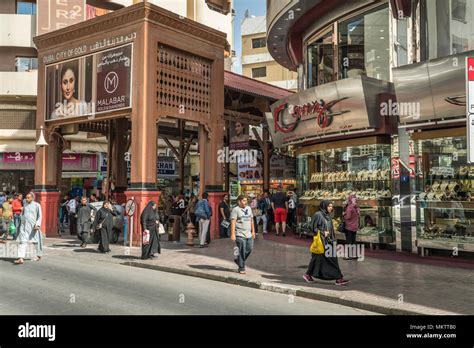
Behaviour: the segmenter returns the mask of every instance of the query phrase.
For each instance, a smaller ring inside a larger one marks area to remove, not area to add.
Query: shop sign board
[[[49,121],[59,119],[84,116],[93,117],[97,114],[130,108],[132,95],[132,67],[133,43],[104,50],[52,64],[46,65],[46,85],[45,120]],[[87,52],[87,45],[77,50],[81,52]]]
[[[271,157],[270,162],[270,179],[296,179],[296,158],[291,157],[287,156],[273,154]]]
[[[380,117],[380,108],[377,108],[377,96],[381,93],[391,93],[389,83],[364,76],[359,76],[329,83],[304,90],[282,99],[271,105],[271,113],[265,113],[273,144],[277,147],[330,135],[349,133],[356,130],[361,131],[376,128],[379,123],[377,117]]]
[[[97,156],[94,154],[86,154],[64,153],[62,155],[62,169],[65,171],[95,171],[98,169],[97,160]],[[13,169],[34,170],[35,157],[35,153],[23,152],[5,152],[2,157],[2,161],[0,161],[0,168],[5,169]]]
[[[241,181],[249,181],[262,180],[263,178],[263,167],[259,164],[251,163],[247,163],[241,162],[243,163],[238,163],[238,180]]]
[[[471,164],[474,163],[474,99],[474,57],[466,57],[466,101],[467,127],[466,125],[467,133],[467,162]]]

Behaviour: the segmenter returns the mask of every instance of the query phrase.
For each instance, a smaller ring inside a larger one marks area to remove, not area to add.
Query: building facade
[[[241,26],[242,52],[241,62],[243,75],[252,78],[283,88],[296,91],[297,87],[297,74],[284,67],[274,60],[268,51],[266,43],[266,16],[260,16],[256,17],[248,15],[243,20]]]
[[[349,194],[357,194],[361,209],[361,218],[358,239],[373,246],[424,254],[430,251],[455,255],[474,251],[474,202],[472,198],[471,175],[474,169],[467,161],[468,150],[466,128],[466,57],[473,55],[474,6],[470,1],[456,0],[443,1],[427,0],[376,1],[369,0],[343,1],[310,0],[303,2],[288,0],[275,2],[267,0],[267,46],[274,59],[282,65],[298,73],[299,92],[272,105],[272,112],[266,115],[274,146],[294,145],[298,160],[298,184],[303,194],[301,198],[307,217],[314,213],[322,199],[331,199],[336,205],[335,219],[341,223],[342,205]]]

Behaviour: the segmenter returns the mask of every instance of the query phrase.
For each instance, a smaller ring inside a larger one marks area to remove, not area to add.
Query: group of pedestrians
[[[258,223],[262,220],[264,233],[267,224],[268,210],[272,209],[274,214],[276,234],[278,234],[281,222],[282,232],[285,236],[286,220],[290,206],[291,194],[284,195],[280,188],[271,198],[265,194],[248,204],[248,198],[242,195],[238,196],[236,207],[230,208],[229,194],[225,194],[218,207],[219,211],[220,233],[221,238],[229,237],[235,242],[234,259],[240,274],[246,274],[246,261],[252,252]],[[312,217],[312,229],[315,235],[311,249],[311,259],[303,278],[307,282],[313,282],[315,278],[326,280],[335,280],[335,285],[344,285],[348,284],[340,269],[336,253],[327,252],[330,248],[335,247],[336,238],[332,217],[333,203],[325,199],[320,205],[320,210]],[[0,212],[3,221],[8,221],[18,227],[14,237],[18,243],[18,258],[14,263],[23,265],[26,254],[27,243],[31,242],[36,245],[36,261],[41,260],[43,253],[43,245],[41,227],[42,217],[41,206],[36,202],[34,192],[29,192],[24,200],[21,194],[3,197]],[[91,232],[96,236],[95,241],[98,245],[98,250],[103,253],[110,253],[110,242],[113,226],[113,217],[117,215],[117,210],[111,201],[105,201],[98,212],[86,197],[82,197],[78,206],[73,209],[78,237],[81,241],[81,247],[86,248]],[[161,252],[160,237],[160,230],[164,230],[164,217],[160,216],[156,201],[150,201],[141,214],[140,219],[142,234],[142,259],[151,259]],[[206,236],[209,232],[209,225],[212,211],[208,201],[208,195],[205,191],[199,201],[193,197],[190,203],[179,206],[181,198],[184,202],[184,197],[177,197],[178,206],[187,217],[193,216],[194,222],[198,224],[200,246],[207,245]],[[360,212],[355,195],[350,195],[344,207],[344,221],[340,231],[345,233],[347,244],[354,245],[359,224]],[[73,206],[68,199],[66,205]],[[355,257],[345,257],[346,261]],[[71,227],[73,220],[68,222]],[[6,228],[2,224],[2,231]]]
[[[9,235],[11,235],[13,240],[16,240],[18,236],[22,213],[23,209],[26,204],[26,199],[24,199],[23,194],[14,192],[9,194],[9,192],[5,193],[1,192],[0,195],[0,234],[3,241],[7,240]]]

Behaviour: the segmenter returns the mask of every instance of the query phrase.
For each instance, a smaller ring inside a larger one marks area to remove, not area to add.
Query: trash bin
[[[171,215],[170,218],[171,225],[172,225],[170,229],[171,233],[168,230],[168,240],[171,241],[179,242],[180,241],[181,221],[181,216],[177,215]]]

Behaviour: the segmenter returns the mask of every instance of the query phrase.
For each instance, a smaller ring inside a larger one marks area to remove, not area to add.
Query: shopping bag
[[[15,235],[16,231],[16,227],[14,223],[12,222],[14,221],[10,222],[8,229],[9,230],[9,234],[11,235]]]
[[[144,230],[143,233],[142,237],[142,241],[143,245],[145,245],[149,244],[150,240],[150,231],[148,230]]]
[[[158,231],[160,235],[163,234],[165,234],[166,233],[164,228],[163,224],[160,223],[158,227]]]
[[[310,252],[314,254],[323,254],[325,250],[324,245],[322,242],[320,235],[320,231],[318,230],[317,234],[313,237],[313,241],[310,247]]]
[[[222,220],[221,224],[220,224],[222,227],[227,229],[228,227],[229,229],[230,223],[226,220]]]

